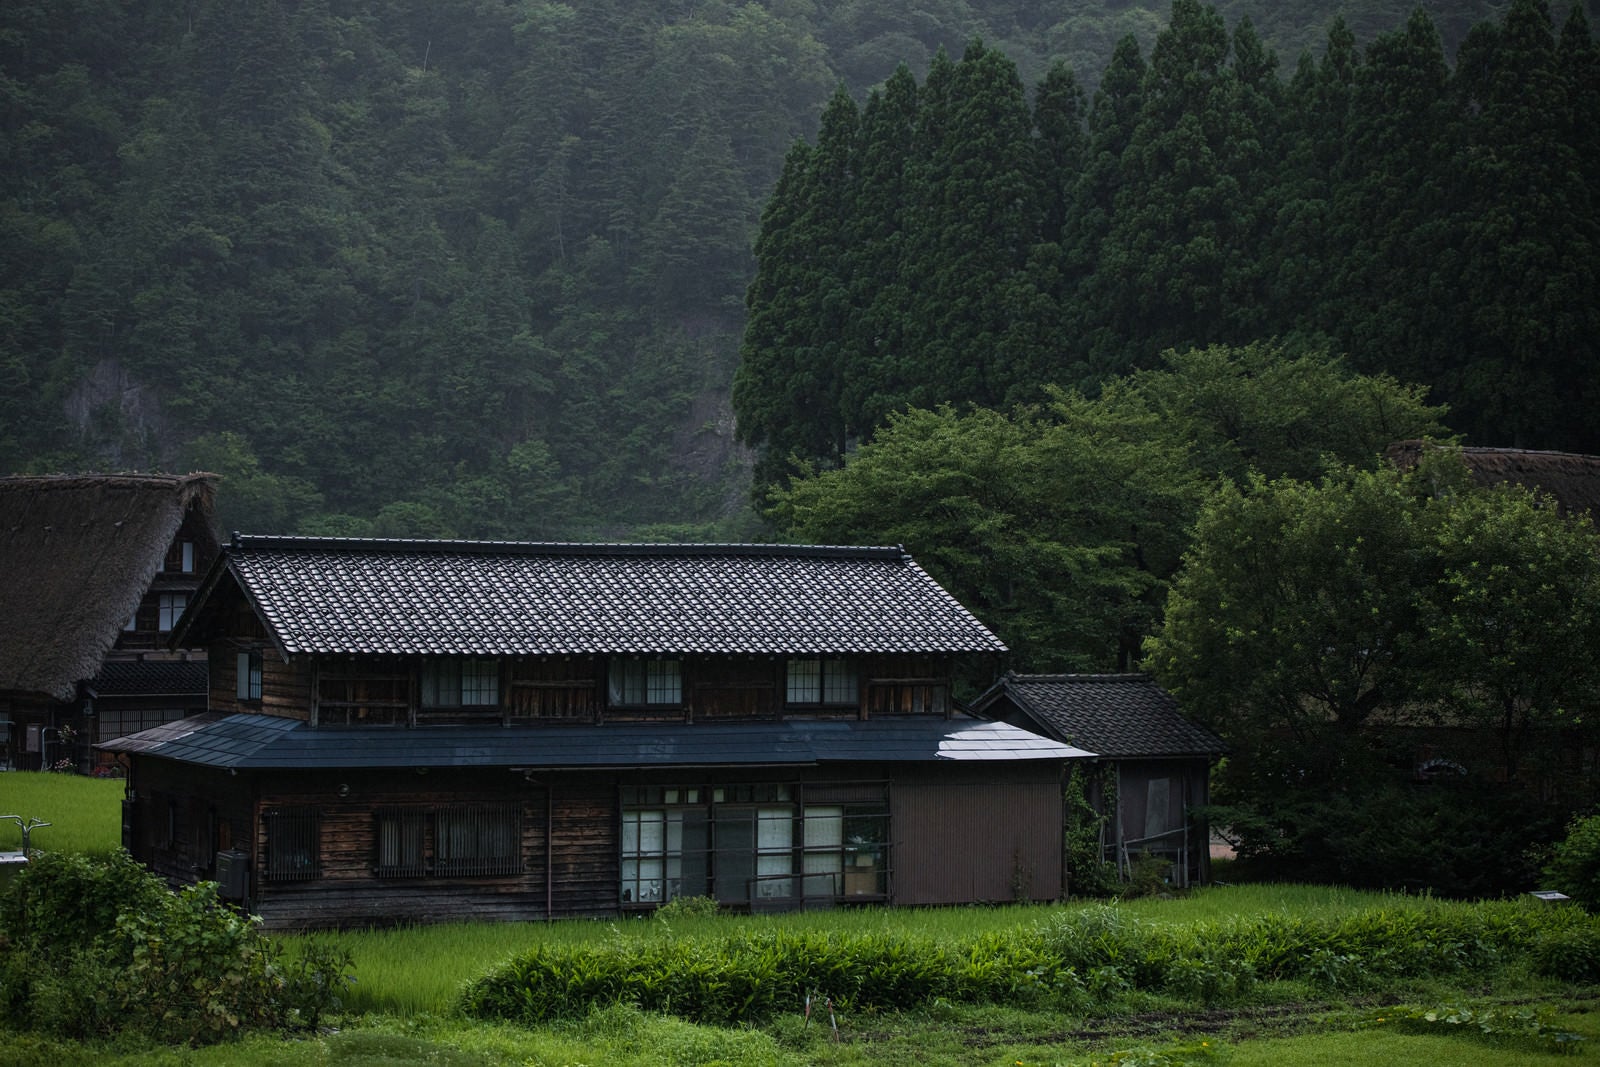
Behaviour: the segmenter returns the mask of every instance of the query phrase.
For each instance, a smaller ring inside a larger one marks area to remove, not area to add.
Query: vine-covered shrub
[[[1471,904],[1436,902],[1365,910],[1337,918],[1301,918],[1278,914],[1178,925],[1148,924],[1115,904],[1063,911],[1050,920],[965,941],[883,933],[761,932],[640,942],[618,939],[598,945],[545,945],[517,957],[467,987],[461,1007],[470,1016],[533,1023],[583,1016],[594,1008],[620,1003],[712,1024],[757,1020],[800,1008],[808,995],[825,995],[844,1011],[902,1010],[942,1001],[1074,1008],[1136,994],[1156,994],[1209,1005],[1242,1001],[1264,981],[1299,981],[1326,988],[1373,989],[1408,980],[1526,965],[1543,974],[1578,973],[1587,955],[1538,946],[1600,945],[1600,922],[1579,911],[1511,901]]]
[[[293,969],[282,967],[278,948],[259,931],[258,920],[220,904],[214,883],[203,882],[174,893],[123,853],[104,858],[40,852],[0,893],[0,1008],[12,1026],[74,1039],[135,1032],[163,1042],[210,1043],[252,1028],[315,1025],[322,1014],[337,1007],[339,986],[350,970],[349,951],[314,945],[302,952]]]

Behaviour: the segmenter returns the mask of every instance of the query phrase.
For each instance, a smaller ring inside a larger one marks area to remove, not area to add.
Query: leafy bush
[[[167,894],[164,886],[122,850],[101,858],[39,850],[0,895],[0,929],[22,950],[41,955],[69,954],[88,947],[114,933],[119,915],[157,908]]]
[[[165,1042],[206,1043],[230,1037],[244,1029],[315,1024],[321,1014],[337,1004],[337,987],[349,969],[349,954],[340,950],[302,952],[298,966],[287,971],[280,965],[278,948],[259,932],[259,921],[220,904],[214,883],[204,882],[173,894],[124,854],[98,858],[40,853],[10,884],[0,899],[0,1000],[14,1026],[77,1040],[131,1031]]]
[[[1600,929],[1591,924],[1575,928],[1544,932],[1533,943],[1530,950],[1530,961],[1534,973],[1576,983],[1600,983]]]
[[[1550,863],[1545,872],[1553,887],[1566,894],[1590,911],[1600,910],[1600,814],[1575,820],[1568,829],[1566,837],[1555,845]]]

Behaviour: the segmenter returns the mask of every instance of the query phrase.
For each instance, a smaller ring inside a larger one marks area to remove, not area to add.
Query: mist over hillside
[[[761,217],[797,138],[815,139],[825,104],[840,83],[859,101],[903,63],[920,81],[940,48],[958,58],[974,38],[1009,58],[1029,91],[1060,61],[1091,94],[1125,36],[1147,53],[1170,15],[1166,5],[955,0],[737,3],[357,0],[242,5],[215,1],[14,0],[0,7],[0,471],[209,468],[225,476],[218,507],[225,526],[263,532],[503,538],[742,537],[757,533],[747,503],[752,454],[737,442],[730,399]],[[1333,17],[1342,15],[1359,45],[1405,24],[1411,4],[1276,4],[1231,2],[1219,9],[1231,28],[1248,16],[1288,78],[1302,49],[1321,56]],[[1475,23],[1502,15],[1505,4],[1425,4],[1451,56]]]

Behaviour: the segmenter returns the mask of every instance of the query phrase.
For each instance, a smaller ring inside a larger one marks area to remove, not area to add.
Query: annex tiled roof
[[[208,685],[208,664],[203,660],[164,660],[143,659],[126,661],[112,660],[103,664],[89,686],[98,696],[157,696],[206,694]]]
[[[536,654],[663,653],[791,654],[1001,652],[1006,647],[899,548],[767,545],[599,545],[237,537],[206,582],[182,627],[204,626],[204,601],[223,592],[229,575],[248,599],[284,654]]]
[[[1227,752],[1226,744],[1209,731],[1183,717],[1174,698],[1146,674],[1064,675],[1025,675],[1010,673],[973,703],[974,711],[1004,719],[996,705],[1007,700],[1051,735],[1067,743],[1087,748],[1106,758],[1213,756]]]
[[[840,721],[795,720],[731,724],[616,724],[507,728],[497,725],[405,729],[310,726],[302,721],[261,715],[212,713],[179,720],[97,746],[106,751],[136,753],[218,768],[247,769],[478,767],[577,769],[751,765],[809,765],[833,762],[1007,761],[1088,757],[1093,754],[1000,722],[925,717]]]

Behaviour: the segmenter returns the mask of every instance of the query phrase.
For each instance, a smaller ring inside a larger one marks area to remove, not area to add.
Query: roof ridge
[[[1592,453],[1583,453],[1554,450],[1535,449],[1507,446],[1465,445],[1455,445],[1420,439],[1407,439],[1393,442],[1388,446],[1388,450],[1420,450],[1427,447],[1442,451],[1457,451],[1464,455],[1475,454],[1518,455],[1548,458],[1568,458],[1600,463],[1600,457]]]
[[[1153,676],[1144,672],[1066,673],[1028,673],[1008,672],[1007,676],[1009,680],[1026,682],[1065,681],[1100,681],[1155,682]]]
[[[339,537],[292,535],[247,535],[234,531],[228,547],[234,551],[294,550],[299,551],[419,553],[442,552],[457,554],[645,557],[650,556],[683,557],[713,555],[760,557],[843,558],[909,560],[904,546],[809,545],[782,543],[724,542],[691,543],[669,542],[557,542]]]

